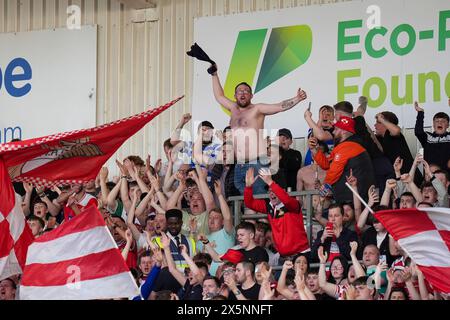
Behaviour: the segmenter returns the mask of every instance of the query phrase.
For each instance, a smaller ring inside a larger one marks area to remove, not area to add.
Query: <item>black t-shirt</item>
[[[245,290],[239,285],[237,287],[241,293],[246,299],[251,300],[258,300],[259,297],[260,285],[256,283],[253,286]],[[233,292],[231,290],[228,299],[231,300],[237,300],[237,299]]]
[[[201,285],[200,284],[194,285],[194,286],[190,284],[189,280],[186,280],[185,285],[180,290],[178,294],[180,300],[202,300],[203,296],[202,295],[203,289]]]
[[[259,246],[256,246],[256,247],[252,249],[247,251],[244,249],[240,249],[244,256],[244,261],[248,261],[254,263],[255,265],[260,262],[262,261],[269,262],[269,257],[265,249]]]
[[[284,171],[287,184],[287,188],[288,187],[292,188],[292,192],[296,190],[297,177],[297,173],[301,166],[302,160],[302,156],[299,151],[292,149],[288,149],[290,150],[286,150],[282,153],[282,157],[280,161],[280,166]]]
[[[155,284],[153,290],[155,292],[157,292],[165,290],[169,290],[174,293],[176,293],[180,290],[181,286],[178,282],[172,275],[167,267],[163,268],[162,268],[155,282]]]

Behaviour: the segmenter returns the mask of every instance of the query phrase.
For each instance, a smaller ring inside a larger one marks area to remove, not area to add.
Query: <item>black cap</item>
[[[278,136],[285,136],[287,138],[292,139],[292,134],[290,130],[286,128],[283,128],[278,131]]]

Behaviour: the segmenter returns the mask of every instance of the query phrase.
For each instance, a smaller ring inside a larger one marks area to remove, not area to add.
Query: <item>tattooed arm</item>
[[[289,110],[300,102],[306,99],[307,97],[306,92],[301,89],[298,89],[297,95],[293,98],[284,101],[277,104],[257,104],[258,108],[258,109],[262,114],[266,115],[270,115]]]

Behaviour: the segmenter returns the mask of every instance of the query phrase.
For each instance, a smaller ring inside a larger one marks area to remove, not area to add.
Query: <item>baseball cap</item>
[[[346,131],[350,132],[354,134],[355,132],[355,123],[353,119],[349,117],[346,116],[342,116],[334,125],[334,126]]]
[[[283,128],[278,131],[278,136],[285,136],[287,138],[292,139],[292,134],[290,130],[286,128]]]

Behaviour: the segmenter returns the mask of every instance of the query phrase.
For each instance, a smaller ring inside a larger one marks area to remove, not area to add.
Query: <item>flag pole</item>
[[[358,198],[364,205],[369,211],[372,214],[374,214],[374,212],[366,202],[364,201],[356,190],[355,191],[347,181],[345,184],[351,191],[352,191],[354,195],[358,197]]]

